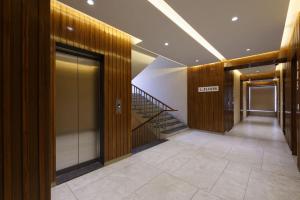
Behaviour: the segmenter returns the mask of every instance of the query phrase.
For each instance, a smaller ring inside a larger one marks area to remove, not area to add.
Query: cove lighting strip
[[[288,46],[291,39],[293,33],[296,20],[297,20],[298,14],[300,11],[300,1],[298,0],[290,0],[290,1],[289,5],[286,19],[285,24],[283,35],[282,37],[281,48],[284,48]]]
[[[226,58],[219,52],[203,37],[190,25],[171,7],[163,0],[148,0],[151,4],[159,10],[165,15],[178,26],[195,40],[211,53],[221,61],[226,60]]]

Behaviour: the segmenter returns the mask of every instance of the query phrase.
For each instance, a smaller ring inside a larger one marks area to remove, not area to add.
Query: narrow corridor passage
[[[280,130],[275,119],[262,117],[249,117],[243,122],[239,124],[231,131],[225,135],[221,135],[193,130],[188,130],[172,137],[169,141],[137,154],[123,160],[53,188],[52,193],[52,200],[115,200],[119,199],[130,200],[184,200],[188,199],[197,200],[300,200],[300,175],[297,170],[296,163]]]

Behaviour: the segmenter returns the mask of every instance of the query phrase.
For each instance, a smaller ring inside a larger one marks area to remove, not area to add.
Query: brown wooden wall
[[[287,53],[288,57],[288,62],[284,64],[283,71],[284,98],[284,130],[287,141],[294,155],[298,155],[298,167],[300,170],[300,108],[300,89],[296,89],[299,88],[300,84],[299,76],[300,70],[299,62],[300,62],[300,30],[299,15],[294,28],[294,32],[290,42]]]
[[[199,66],[191,67],[188,68],[188,124],[190,128],[224,133],[224,67],[223,63],[214,63],[216,64],[211,64]],[[207,86],[219,86],[220,90],[219,92],[202,93],[198,93],[198,87],[205,87]]]
[[[229,131],[233,128],[234,124],[234,97],[233,93],[234,77],[233,71],[225,71],[224,76],[224,129],[225,131]]]
[[[297,82],[299,85],[299,80],[297,81],[297,66],[299,68],[299,64],[296,63],[300,61],[300,56],[299,47],[300,43],[299,38],[300,37],[299,30],[300,27],[298,19],[295,27],[293,36],[290,42],[290,45],[287,52],[288,57],[288,61],[284,65],[283,70],[284,78],[283,76],[284,86],[284,111],[285,109],[284,116],[284,130],[287,141],[294,155],[297,155],[297,151],[300,152],[300,141],[298,140],[299,145],[297,145],[297,135],[299,136],[298,139],[299,140],[300,134],[300,126],[299,128],[300,118],[299,109],[297,109],[297,104],[300,103],[299,98],[299,89],[297,92]],[[300,167],[300,159],[298,164]]]
[[[50,200],[50,178],[49,174],[50,140],[50,120],[49,116],[50,82],[50,6],[50,0],[29,0],[23,1],[11,0],[9,1],[1,1],[0,16],[1,14],[1,47],[0,60],[1,64],[0,71],[0,101],[1,105],[0,114],[0,165],[0,199],[11,200]]]
[[[51,11],[52,39],[52,63],[53,77],[54,79],[55,47],[55,42],[59,42],[65,44],[94,52],[104,55],[104,128],[104,160],[106,162],[131,153],[131,36],[108,25],[92,18],[60,3],[56,2],[52,2]],[[116,98],[122,99],[122,113],[118,115],[115,111]],[[55,134],[53,129],[53,143],[52,154],[55,155]],[[74,31],[68,31],[67,26],[73,27]],[[55,158],[53,158],[53,170],[55,170]],[[53,102],[53,113],[55,110],[55,102]]]

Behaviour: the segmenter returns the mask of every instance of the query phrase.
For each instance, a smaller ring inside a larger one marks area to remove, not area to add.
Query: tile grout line
[[[261,166],[261,170],[263,170],[264,157],[265,153],[265,149],[263,147],[262,159]]]
[[[251,168],[248,179],[246,186],[246,188],[244,192],[243,199],[244,200],[245,200],[247,191],[248,190],[248,186],[250,181],[250,177],[251,177],[253,171],[252,166]]]
[[[80,200],[79,199],[77,196],[69,186],[66,182],[66,185],[67,187],[75,198],[76,200]]]
[[[209,193],[211,193],[211,192],[221,177],[224,173],[226,169],[229,165],[229,163],[232,161],[230,161],[226,159],[224,159],[228,161],[226,165],[222,171],[217,179],[214,183],[209,190]]]
[[[148,180],[150,181],[148,181],[137,188],[132,192],[128,195],[124,197],[121,198],[123,199],[133,194],[136,194],[137,196],[136,192],[152,181],[156,178],[162,175],[164,172],[163,171],[161,172],[155,176],[150,179]]]
[[[201,189],[197,187],[197,189],[193,195],[191,196],[190,200],[192,200],[195,196],[200,190]]]

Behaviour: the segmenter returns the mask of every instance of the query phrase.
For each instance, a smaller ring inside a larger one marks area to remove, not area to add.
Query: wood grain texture
[[[239,58],[231,59],[224,61],[224,63],[225,69],[230,68],[238,67],[243,68],[243,65],[245,68],[250,66],[247,66],[252,64],[259,63],[263,63],[269,61],[273,61],[281,58],[281,56],[280,51],[270,51],[272,52],[267,52],[265,53],[248,56]]]
[[[112,160],[125,155],[131,153],[131,36],[108,25],[75,10],[59,2],[52,2],[51,6],[52,42],[52,49],[51,53],[52,63],[52,85],[54,82],[55,46],[55,42],[59,42],[68,45],[104,55],[104,142],[104,158],[105,162]],[[116,99],[121,99],[122,105],[122,114],[117,114],[115,110]],[[55,155],[55,133],[52,129],[52,154]],[[53,98],[54,90],[52,96],[52,111],[54,112],[55,103]],[[53,155],[52,162],[52,167],[55,171],[55,158]],[[66,26],[71,26],[74,30],[69,32]]]
[[[275,86],[277,85],[277,81],[258,81],[256,82],[251,82],[246,84],[251,87],[255,86],[253,87],[264,86]]]
[[[233,71],[225,71],[224,76],[224,130],[228,132],[229,131],[233,128],[234,122],[234,108],[233,85]]]
[[[270,71],[270,72],[257,73],[251,74],[243,74],[241,75],[241,79],[242,81],[255,80],[260,80],[273,79],[277,76],[276,75],[274,71]]]
[[[4,169],[4,158],[3,145],[4,147],[3,140],[3,117],[4,119],[3,110],[3,84],[4,86],[3,79],[3,67],[0,67],[0,106],[1,104],[0,111],[0,199],[4,199],[4,190],[3,192],[4,186],[4,173],[3,175]],[[3,1],[1,1],[0,4],[0,13],[1,17],[0,32],[0,62],[2,66],[3,64],[3,36],[4,28],[3,30],[4,22],[4,17],[3,12],[4,14],[3,7]]]
[[[244,116],[243,112],[244,108],[243,104],[244,106],[244,97],[243,92],[244,94],[243,87],[243,82],[244,81],[240,80],[240,110],[241,108],[240,115],[240,121],[243,121]]]
[[[300,121],[299,111],[297,108],[297,104],[300,103],[299,92],[297,89],[297,84],[299,84],[299,79],[297,82],[297,70],[299,70],[299,63],[300,59],[299,52],[300,38],[299,40],[300,35],[299,30],[300,27],[299,22],[299,15],[298,19],[295,25],[294,32],[290,42],[290,45],[286,53],[288,57],[288,61],[284,64],[283,68],[284,98],[284,130],[287,141],[290,147],[293,154],[296,155],[300,153],[300,146],[299,148],[300,143],[299,139],[300,135],[300,129],[299,125]],[[298,155],[298,166],[300,170],[300,159]]]
[[[224,68],[223,63],[214,63],[216,64],[211,64],[192,67],[188,67],[188,123],[189,127],[197,129],[217,132],[224,133]],[[220,92],[198,93],[198,87],[206,87],[209,86],[219,86]]]
[[[50,84],[50,36],[50,1],[32,0],[22,1],[12,0],[12,1],[1,1],[1,79],[0,77],[1,85],[1,114],[1,140],[1,174],[1,199],[10,200],[50,200],[50,170],[49,166],[50,148],[50,122],[49,114]]]

